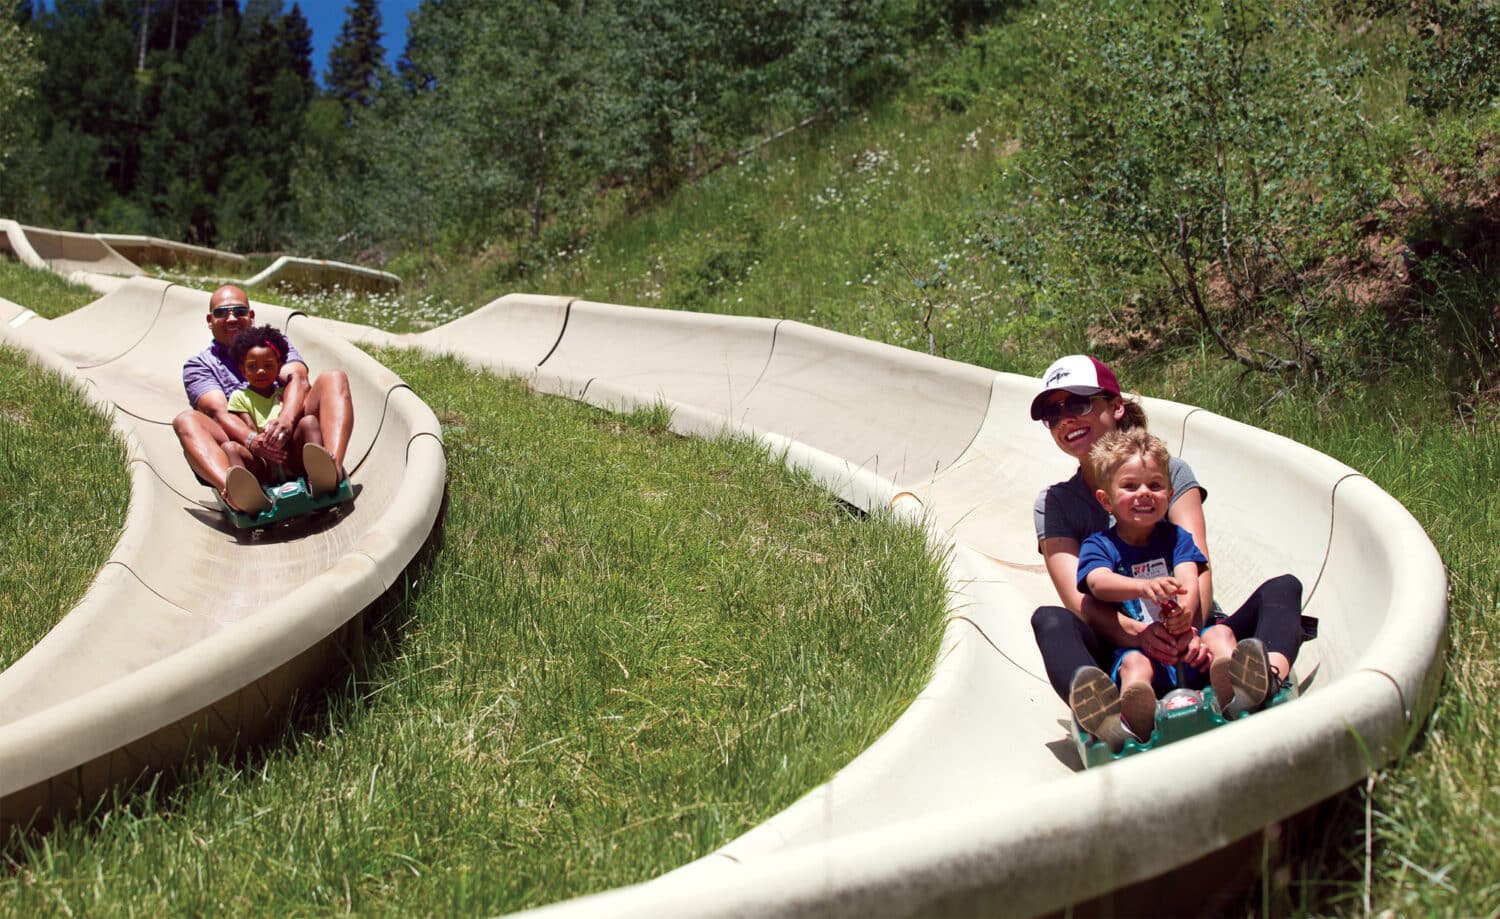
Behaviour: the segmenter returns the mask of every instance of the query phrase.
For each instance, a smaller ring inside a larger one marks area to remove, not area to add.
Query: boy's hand
[[[1206,671],[1213,660],[1213,653],[1196,633],[1191,638],[1182,657],[1182,662],[1200,671]]]
[[[1193,624],[1191,612],[1180,605],[1175,596],[1169,596],[1159,604],[1159,613],[1161,621],[1172,635],[1180,635],[1191,630]]]
[[[1137,581],[1143,599],[1149,599],[1159,606],[1165,606],[1169,599],[1175,605],[1177,595],[1186,593],[1186,589],[1174,577],[1167,577],[1141,579]]]

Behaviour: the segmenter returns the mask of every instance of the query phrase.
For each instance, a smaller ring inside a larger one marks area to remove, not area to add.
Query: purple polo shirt
[[[196,407],[197,401],[205,394],[212,391],[221,391],[226,399],[247,384],[238,367],[231,366],[229,359],[229,348],[215,341],[210,346],[186,361],[183,367],[183,382],[190,405]],[[286,361],[307,364],[295,347],[289,341]]]

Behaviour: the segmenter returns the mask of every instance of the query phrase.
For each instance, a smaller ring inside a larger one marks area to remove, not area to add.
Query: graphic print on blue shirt
[[[1190,561],[1206,566],[1207,560],[1194,542],[1190,533],[1167,521],[1156,524],[1145,546],[1133,546],[1119,537],[1113,528],[1092,534],[1084,540],[1079,552],[1078,587],[1083,593],[1092,595],[1087,585],[1087,576],[1094,570],[1102,568],[1134,578],[1169,577],[1179,563]],[[1155,621],[1160,618],[1158,605],[1149,600],[1141,600],[1137,612],[1122,606],[1123,611],[1140,621]]]

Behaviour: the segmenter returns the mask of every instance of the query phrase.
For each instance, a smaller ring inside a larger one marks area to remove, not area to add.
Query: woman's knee
[[[1236,636],[1229,626],[1222,624],[1218,624],[1205,629],[1200,636],[1201,640],[1212,648],[1217,649],[1233,647],[1237,640]]]
[[[1036,608],[1031,618],[1031,624],[1034,631],[1039,632],[1054,628],[1057,618],[1056,614],[1061,608],[1048,606]]]
[[[1054,634],[1074,630],[1076,625],[1079,621],[1077,616],[1065,608],[1058,606],[1044,606],[1036,609],[1031,618],[1031,625],[1035,634],[1040,637],[1045,634]]]
[[[1261,589],[1264,594],[1274,595],[1278,597],[1290,598],[1299,605],[1303,590],[1301,582],[1295,575],[1288,573],[1273,578],[1264,583]]]

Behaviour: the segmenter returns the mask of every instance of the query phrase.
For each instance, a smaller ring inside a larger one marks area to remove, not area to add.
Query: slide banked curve
[[[8,251],[28,267],[51,271],[103,293],[112,292],[121,277],[142,276],[141,263],[177,268],[190,267],[241,269],[248,261],[245,256],[230,252],[138,235],[81,233],[26,226],[10,219],[0,219],[0,251]],[[400,278],[388,272],[338,261],[282,255],[257,274],[243,279],[222,278],[224,282],[248,287],[277,286],[295,290],[320,289],[338,287],[370,293],[388,292],[400,288]]]
[[[336,337],[418,347],[529,378],[535,386],[620,412],[661,402],[673,408],[673,427],[683,433],[752,435],[857,506],[910,515],[948,558],[952,608],[932,680],[904,715],[871,748],[781,814],[702,859],[652,882],[544,908],[558,914],[922,913],[945,909],[1030,913],[1053,910],[1181,866],[1341,790],[1395,755],[1432,701],[1446,617],[1444,569],[1429,540],[1405,509],[1357,472],[1301,445],[1192,407],[1146,398],[1154,430],[1191,463],[1205,487],[1219,598],[1230,609],[1266,576],[1295,572],[1308,588],[1306,611],[1322,619],[1322,634],[1298,660],[1306,698],[1191,740],[1083,773],[1066,738],[1066,709],[1045,681],[1028,620],[1034,607],[1054,601],[1030,529],[1031,502],[1038,489],[1072,471],[1026,409],[1037,382],[792,323],[593,304],[566,298],[510,295],[442,328],[404,337],[309,317],[297,319],[297,341]],[[1153,846],[1119,846],[1116,841],[1139,826],[1141,788],[1153,794]],[[129,370],[141,345],[103,362]]]
[[[1037,490],[1073,471],[1026,409],[1039,383],[794,323],[510,295],[464,318],[462,336],[445,327],[392,342],[448,353],[529,378],[536,387],[619,412],[664,403],[682,434],[748,434],[865,510],[889,508],[921,523],[936,549],[947,554],[951,612],[932,680],[894,726],[863,754],[786,810],[718,851],[654,881],[542,909],[560,915],[908,914],[947,909],[1025,914],[1054,910],[1182,866],[1342,790],[1396,755],[1433,699],[1446,620],[1446,573],[1429,539],[1402,505],[1355,471],[1300,444],[1190,406],[1144,398],[1153,429],[1192,465],[1205,490],[1218,597],[1231,611],[1259,582],[1288,571],[1307,586],[1305,612],[1321,618],[1321,637],[1305,646],[1298,664],[1305,698],[1191,740],[1084,773],[1066,736],[1067,710],[1048,685],[1028,622],[1033,608],[1056,601],[1038,555],[1030,519]],[[548,308],[561,339],[539,367],[501,331],[527,320]],[[1152,846],[1119,846],[1118,840],[1139,829],[1142,788],[1152,788]]]
[[[446,467],[437,419],[400,379],[339,337],[299,326],[292,338],[314,371],[336,367],[348,373],[356,421],[346,461],[357,498],[341,512],[252,541],[232,529],[212,500],[211,491],[194,481],[171,429],[172,418],[187,405],[179,374],[183,360],[207,344],[206,293],[138,277],[66,318],[0,325],[0,336],[79,384],[109,415],[130,450],[131,499],[121,539],[84,598],[39,644],[0,675],[0,820],[10,826],[62,812],[154,770],[181,765],[186,750],[256,739],[298,690],[324,680],[357,643],[358,614],[396,580],[430,533],[441,505]],[[257,319],[285,327],[292,315],[279,307],[255,304]]]

